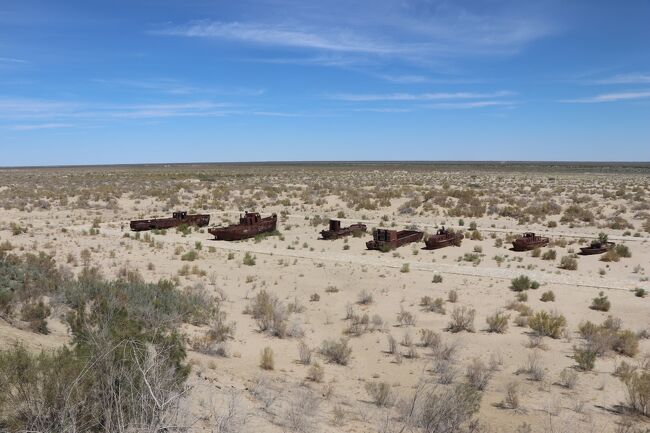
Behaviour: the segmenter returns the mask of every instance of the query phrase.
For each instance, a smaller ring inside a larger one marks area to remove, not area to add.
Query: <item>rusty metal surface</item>
[[[207,226],[210,220],[210,214],[192,214],[188,215],[186,211],[178,211],[173,213],[172,218],[163,218],[139,220],[134,220],[130,222],[130,228],[134,231],[143,231],[155,229],[167,229],[179,226],[183,224],[200,227]]]
[[[436,249],[446,247],[452,245],[456,246],[460,246],[463,239],[464,239],[464,235],[460,232],[456,232],[446,229],[444,226],[440,229],[439,229],[435,235],[432,235],[425,239],[426,249]]]
[[[347,236],[352,234],[356,232],[366,232],[367,228],[365,224],[353,224],[347,227],[341,227],[341,222],[338,220],[330,220],[328,230],[323,230],[320,232],[323,239],[336,239],[343,236]]]
[[[397,248],[406,244],[414,242],[418,242],[423,238],[424,233],[420,231],[410,230],[401,230],[401,231],[385,229],[377,229],[373,231],[373,240],[367,242],[366,245],[368,249],[386,251]]]
[[[215,240],[224,240],[228,241],[239,240],[253,237],[261,233],[276,231],[277,223],[277,215],[273,214],[268,217],[262,218],[259,213],[246,212],[244,215],[240,215],[240,219],[239,224],[232,225],[225,227],[217,227],[211,228],[207,231],[214,236]]]
[[[606,252],[611,249],[612,249],[617,245],[613,242],[604,242],[594,241],[587,247],[580,247],[581,255],[586,255],[601,254]]]
[[[545,246],[550,242],[550,239],[547,237],[536,236],[535,233],[527,232],[520,237],[516,239],[512,242],[514,251],[526,251]]]

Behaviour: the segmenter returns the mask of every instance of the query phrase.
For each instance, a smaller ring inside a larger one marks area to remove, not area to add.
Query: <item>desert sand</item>
[[[215,351],[198,349],[193,343],[207,327],[183,324],[180,328],[188,340],[191,390],[183,402],[187,418],[193,420],[191,431],[216,431],[216,420],[235,405],[231,431],[292,431],[354,432],[401,431],[399,412],[420,381],[429,381],[442,389],[468,381],[468,365],[481,361],[487,378],[475,416],[484,432],[613,432],[628,424],[648,428],[648,418],[630,412],[626,387],[615,373],[622,362],[649,368],[650,297],[635,296],[634,288],[650,289],[650,176],[648,167],[464,165],[319,165],[221,165],[26,169],[0,170],[0,241],[11,254],[42,251],[53,256],[57,264],[77,275],[86,266],[98,266],[105,277],[116,278],[128,271],[138,271],[146,281],[175,280],[179,290],[196,286],[218,298],[228,321],[236,324],[233,337]],[[211,214],[211,226],[235,222],[243,210],[279,215],[278,235],[235,242],[214,241],[205,228],[182,233],[170,228],[166,233],[131,233],[128,224],[131,219],[169,216],[174,209]],[[574,348],[585,344],[578,330],[585,320],[600,324],[609,316],[621,319],[622,327],[640,335],[637,353],[631,357],[611,349],[596,358],[594,370],[581,371],[574,358]],[[416,227],[431,234],[442,225],[465,233],[462,246],[425,251],[423,241],[385,253],[364,248],[373,228]],[[0,319],[0,346],[23,341],[31,350],[48,349],[69,343],[69,330],[64,322],[65,308],[54,308],[48,320],[49,335],[32,332],[18,317]],[[528,326],[515,324],[518,312],[505,307],[519,295],[509,287],[522,274],[539,283],[539,288],[525,291],[530,310],[556,312],[566,317],[566,329],[558,338],[536,337]],[[294,304],[287,320],[288,334],[280,338],[261,331],[246,308],[261,289],[275,294],[284,305]],[[604,262],[601,255],[583,256],[575,254],[602,232],[632,253],[616,262]],[[552,244],[540,251],[555,250],[556,259],[544,260],[536,253],[511,251],[511,239],[528,230],[551,238]],[[360,221],[368,225],[367,235],[329,241],[318,239],[329,218],[341,218],[343,226]],[[324,340],[346,338],[352,351],[348,365],[338,365],[319,353]],[[472,332],[450,332],[448,328],[454,309],[475,310]],[[392,402],[377,406],[365,386],[372,381],[389,383]],[[299,344],[313,348],[312,359],[324,369],[317,381],[307,379],[311,367],[299,361]],[[420,330],[433,330],[451,354],[420,345]],[[505,332],[488,332],[487,318],[500,311],[510,317]],[[266,347],[273,349],[274,370],[260,369],[260,352]],[[592,300],[602,291],[612,305],[608,312],[591,309]],[[426,296],[443,300],[437,312],[421,304]],[[559,267],[565,255],[578,261],[575,271]],[[351,329],[350,313],[370,320]],[[397,340],[397,353],[389,353],[389,336]],[[296,410],[304,415],[304,425],[291,419]],[[544,302],[539,297],[551,290],[556,300]],[[198,253],[194,261],[180,258],[190,250]],[[517,404],[506,401],[508,390],[517,395]],[[454,303],[449,300],[451,290],[458,295]],[[576,383],[563,383],[569,374]]]

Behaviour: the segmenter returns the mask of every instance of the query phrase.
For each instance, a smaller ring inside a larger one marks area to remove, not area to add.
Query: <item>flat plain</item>
[[[64,281],[124,281],[158,288],[161,280],[199,306],[212,305],[200,315],[187,306],[166,311],[165,332],[177,331],[187,352],[182,362],[191,368],[177,402],[177,419],[191,431],[451,432],[455,431],[532,432],[641,432],[649,428],[650,358],[650,242],[650,166],[642,164],[345,163],[297,164],[208,164],[0,169],[0,247],[3,266],[0,283],[0,348],[22,343],[32,354],[74,344],[70,313],[77,308]],[[131,233],[129,220],[169,216],[176,210],[211,214],[210,226],[234,223],[245,210],[278,215],[278,232],[237,242],[214,241],[205,227]],[[426,251],[423,241],[386,252],[365,249],[373,228],[417,228],[430,235],[442,226],[464,233],[462,245]],[[39,254],[58,284],[32,283],[24,278],[11,287],[7,261]],[[330,241],[318,239],[331,217],[346,225],[362,221],[369,233]],[[511,251],[511,240],[528,231],[551,238],[549,246],[526,252]],[[607,254],[583,256],[577,253],[602,233],[618,246]],[[157,321],[155,307],[149,321]],[[13,408],[6,403],[4,417]]]

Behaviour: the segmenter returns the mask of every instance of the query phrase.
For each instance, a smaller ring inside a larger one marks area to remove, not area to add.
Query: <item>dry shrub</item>
[[[447,329],[450,332],[455,333],[463,331],[474,332],[474,326],[475,310],[464,306],[462,307],[457,307],[452,311]]]
[[[251,314],[255,320],[260,331],[264,332],[268,332],[273,335],[282,338],[286,336],[287,332],[287,324],[288,314],[287,309],[279,300],[276,295],[270,293],[265,290],[261,290],[251,301],[245,312]]]
[[[473,387],[478,390],[483,391],[487,386],[492,375],[492,371],[485,364],[480,358],[474,358],[468,366],[466,371],[466,375],[469,385]]]
[[[607,311],[611,308],[611,304],[606,295],[601,291],[598,296],[592,299],[592,303],[590,307],[591,309],[599,311]]]
[[[448,294],[448,301],[451,303],[456,303],[458,300],[458,294],[456,290],[450,290]]]
[[[574,347],[574,358],[577,364],[579,369],[585,371],[591,371],[594,367],[597,354],[595,351],[588,347]]]
[[[627,397],[629,406],[634,410],[639,413],[646,416],[650,416],[650,371],[646,370],[636,372],[632,372],[620,378],[626,386]]]
[[[401,307],[400,306],[400,311],[397,316],[397,319],[401,327],[402,326],[415,326],[417,320],[415,315],[409,311],[406,310]]]
[[[317,362],[314,363],[314,364],[310,366],[309,370],[308,370],[306,378],[311,381],[319,383],[323,381],[324,375],[324,370],[322,366]]]
[[[528,326],[539,335],[546,336],[556,339],[560,338],[566,326],[566,320],[564,316],[556,312],[539,311],[531,316],[528,320]]]
[[[347,365],[349,361],[351,356],[352,350],[348,345],[348,340],[342,338],[338,341],[332,340],[325,340],[322,344],[321,350],[321,354],[327,358],[329,362],[333,362],[340,365]]]
[[[435,331],[428,329],[420,329],[420,336],[421,346],[431,348],[435,350],[441,343],[441,339],[439,335]]]
[[[559,382],[562,387],[569,389],[573,389],[576,387],[578,380],[578,374],[574,370],[569,368],[564,368],[560,374],[559,378]]]
[[[506,333],[508,326],[508,321],[510,316],[502,312],[498,311],[492,315],[486,318],[486,322],[488,325],[488,331],[495,333]]]
[[[373,401],[377,406],[382,407],[387,407],[392,405],[394,401],[394,396],[390,384],[387,382],[379,382],[373,381],[365,384],[365,388],[367,392],[371,397]]]
[[[299,358],[300,363],[305,365],[309,365],[311,362],[312,354],[312,350],[304,341],[300,341],[298,344]]]
[[[543,293],[540,298],[540,301],[545,302],[554,302],[555,300],[555,295],[553,291],[547,291]]]
[[[578,263],[576,258],[572,256],[568,255],[567,256],[563,256],[560,262],[560,266],[558,266],[562,269],[569,270],[577,270],[578,266]]]
[[[274,355],[273,351],[270,347],[266,347],[261,351],[260,362],[260,367],[265,370],[274,370]]]
[[[519,408],[519,384],[515,381],[510,381],[506,386],[506,391],[504,399],[501,403],[500,406],[504,408],[515,409]]]

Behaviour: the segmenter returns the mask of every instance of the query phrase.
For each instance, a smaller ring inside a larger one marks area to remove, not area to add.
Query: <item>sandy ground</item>
[[[431,349],[417,347],[418,358],[398,360],[388,353],[387,335],[391,334],[400,342],[407,333],[417,342],[420,328],[438,331],[444,342],[458,345],[458,381],[463,379],[466,365],[476,357],[497,367],[484,394],[478,419],[492,431],[515,432],[523,422],[533,425],[533,431],[613,431],[622,417],[615,412],[625,401],[625,388],[613,372],[625,357],[612,353],[597,360],[594,371],[578,373],[578,385],[572,390],[557,385],[562,369],[575,367],[572,348],[579,340],[577,326],[586,319],[600,324],[609,314],[622,319],[624,327],[637,331],[650,328],[650,297],[638,298],[630,291],[636,287],[650,288],[646,276],[650,269],[650,244],[647,232],[638,237],[623,236],[624,230],[607,230],[611,240],[628,245],[633,255],[616,263],[603,263],[598,256],[579,256],[577,271],[558,269],[559,260],[603,231],[594,226],[549,228],[541,223],[522,226],[512,219],[493,217],[465,218],[466,224],[474,220],[484,240],[464,240],[461,246],[432,251],[421,249],[425,244],[409,245],[387,254],[364,249],[369,236],[331,241],[318,240],[318,233],[324,226],[313,227],[308,219],[316,213],[334,218],[337,209],[346,211],[345,223],[363,220],[370,228],[382,226],[381,216],[388,214],[397,227],[414,224],[431,233],[441,222],[458,229],[458,219],[427,215],[399,216],[398,207],[406,200],[394,200],[390,207],[375,211],[355,211],[331,196],[323,206],[297,206],[279,219],[283,239],[274,235],[261,241],[217,242],[204,229],[184,236],[170,229],[165,235],[151,235],[158,247],[124,235],[129,233],[127,220],[145,215],[165,215],[160,203],[153,199],[137,201],[125,197],[119,201],[119,211],[52,208],[27,212],[10,209],[0,214],[0,241],[10,240],[15,252],[43,250],[54,254],[58,262],[77,272],[81,269],[80,251],[90,248],[93,263],[99,265],[106,276],[115,276],[121,267],[139,270],[148,281],[177,277],[183,287],[200,283],[213,292],[225,295],[224,308],[237,327],[226,358],[189,352],[193,368],[191,382],[195,387],[188,407],[193,415],[204,418],[195,424],[197,429],[210,426],[205,414],[225,409],[229,396],[236,395],[243,411],[250,415],[247,426],[252,431],[282,431],[282,412],[303,386],[315,391],[321,401],[315,422],[319,431],[376,432],[382,411],[372,404],[363,384],[370,380],[389,381],[396,393],[406,396],[422,377],[433,378]],[[298,363],[298,338],[278,339],[259,332],[250,316],[243,313],[250,297],[263,288],[276,294],[286,303],[296,300],[306,308],[289,319],[304,330],[304,341],[316,349],[325,339],[341,338],[348,322],[344,320],[347,304],[355,304],[362,289],[372,293],[373,303],[353,306],[358,312],[382,316],[385,327],[350,339],[353,359],[346,367],[327,363],[318,353],[313,356],[326,369],[323,383],[305,382],[308,367]],[[542,349],[528,349],[530,329],[511,324],[505,334],[487,333],[485,319],[516,297],[509,287],[511,279],[524,274],[541,283],[540,289],[528,291],[528,305],[535,310],[558,311],[567,318],[569,333],[559,340],[544,338]],[[569,242],[565,247],[554,246],[558,258],[552,262],[509,250],[505,235],[529,230]],[[0,344],[23,341],[35,349],[53,347],[66,343],[67,331],[56,316],[50,320],[53,334],[43,336],[20,330],[0,320]],[[475,332],[452,334],[445,331],[451,310],[458,305],[476,309]],[[458,291],[457,304],[445,303],[446,314],[425,311],[419,304],[423,296],[446,298],[451,289]],[[517,373],[535,350],[546,373],[543,381],[533,381],[524,373]],[[520,407],[516,410],[499,408],[509,382],[519,383]],[[270,372],[259,369],[260,351],[268,345],[275,353],[275,370]],[[613,304],[609,313],[590,310],[591,300],[602,290]],[[238,210],[208,208],[213,224],[236,219]],[[398,326],[397,315],[402,308],[417,315],[416,326]],[[200,241],[199,258],[192,262],[181,261],[175,249],[191,250]],[[30,227],[26,234],[12,235],[7,224],[13,220]],[[177,276],[180,269],[188,264],[205,271],[206,275]],[[463,255],[481,248],[479,264],[459,260]],[[274,397],[268,406],[252,391],[261,389]],[[99,235],[87,235],[93,218],[100,217]],[[556,294],[555,302],[540,302],[540,295],[550,289]],[[255,266],[245,266],[241,260],[247,251],[256,257]],[[284,206],[266,205],[263,214],[285,210]],[[641,340],[641,354],[650,352],[650,340]],[[502,247],[496,247],[493,236],[505,239]],[[442,275],[442,283],[432,283],[434,274]],[[184,331],[191,335],[200,331],[189,326]],[[321,296],[318,302],[309,301],[314,292]],[[493,258],[498,255],[505,257],[500,266]],[[325,291],[329,286],[339,289],[335,294]],[[343,413],[340,425],[333,421]],[[69,254],[76,259],[67,265]],[[407,263],[409,272],[401,272]]]

